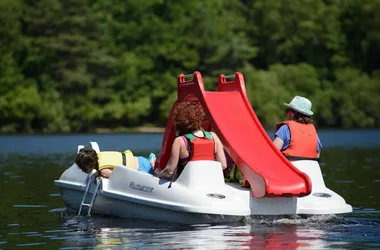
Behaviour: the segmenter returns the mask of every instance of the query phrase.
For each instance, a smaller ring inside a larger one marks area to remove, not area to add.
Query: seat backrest
[[[198,161],[191,161],[187,164],[182,172],[176,181],[176,183],[190,188],[199,189],[204,189],[206,188],[212,190],[218,190],[224,187],[225,184],[224,179],[221,163],[216,161],[211,161],[202,160]]]
[[[312,183],[312,191],[315,192],[322,191],[326,188],[321,170],[319,163],[317,161],[309,160],[300,160],[296,161],[292,161],[292,164],[300,170],[308,175]]]

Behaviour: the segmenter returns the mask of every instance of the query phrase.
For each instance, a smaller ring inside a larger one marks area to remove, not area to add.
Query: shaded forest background
[[[277,122],[285,118],[282,103],[290,101],[294,95],[302,95],[313,101],[314,120],[318,127],[349,128],[378,128],[380,124],[380,0],[158,0],[0,0],[0,132],[5,133],[29,133],[94,132],[105,128],[115,131],[125,128],[144,126],[165,126],[171,106],[176,98],[176,78],[180,73],[201,72],[207,89],[211,90],[216,87],[217,77],[220,73],[231,74],[240,70],[244,75],[249,99],[263,125],[270,129]]]

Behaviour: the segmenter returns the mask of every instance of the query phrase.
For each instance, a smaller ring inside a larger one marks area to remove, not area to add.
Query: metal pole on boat
[[[175,173],[173,173],[170,183],[169,182],[168,188],[171,188],[172,183],[176,177],[177,175],[177,171],[176,169]]]

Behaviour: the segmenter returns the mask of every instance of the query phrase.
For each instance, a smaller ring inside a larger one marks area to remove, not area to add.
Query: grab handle
[[[194,73],[190,73],[188,74],[184,74],[184,78],[187,78],[195,76],[194,75]]]
[[[235,77],[234,73],[233,75],[226,75],[225,78],[228,79],[235,78]]]

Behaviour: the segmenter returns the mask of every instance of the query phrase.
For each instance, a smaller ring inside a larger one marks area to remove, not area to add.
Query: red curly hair
[[[175,108],[174,113],[174,123],[176,127],[176,128],[179,132],[184,134],[187,133],[192,133],[196,131],[201,129],[202,120],[204,115],[203,109],[199,102],[183,102],[178,104]]]

